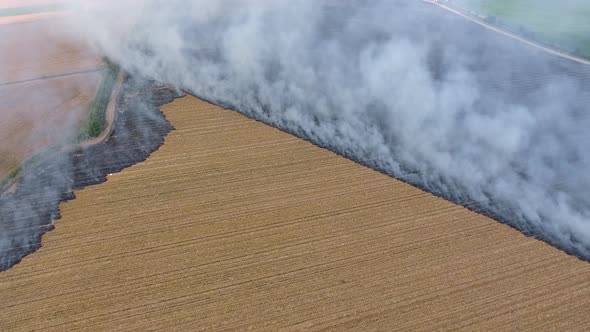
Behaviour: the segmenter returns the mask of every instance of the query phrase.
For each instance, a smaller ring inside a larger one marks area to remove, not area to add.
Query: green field
[[[57,4],[52,5],[34,6],[21,7],[9,8],[0,9],[0,17],[6,17],[22,15],[33,14],[48,12],[58,11],[63,9],[65,5]]]
[[[565,50],[590,58],[590,0],[483,0],[453,0],[454,3],[464,8],[490,17],[494,17],[500,22],[505,24],[518,32],[523,29],[534,34],[541,41],[556,45]]]

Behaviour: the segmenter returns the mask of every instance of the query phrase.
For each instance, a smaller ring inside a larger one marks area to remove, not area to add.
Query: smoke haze
[[[127,47],[108,42],[118,31],[95,16],[87,33],[110,55],[130,70],[165,81],[279,127],[409,182],[466,205],[492,213],[522,230],[557,244],[563,248],[588,257],[590,245],[590,177],[587,172],[590,160],[587,106],[590,68],[548,56],[454,16],[434,6],[415,1],[310,1],[197,1],[152,1],[142,6],[117,2],[122,12],[140,12],[139,21]]]
[[[228,0],[112,1],[100,2],[104,15],[96,15],[97,4],[81,1],[73,3],[76,9],[89,13],[67,23],[84,38],[91,40],[97,48],[129,71],[165,82],[288,131],[370,166],[474,209],[489,213],[529,234],[539,237],[575,254],[590,258],[590,152],[587,147],[590,142],[588,108],[590,80],[590,68],[549,56],[485,29],[421,1],[365,0]]]

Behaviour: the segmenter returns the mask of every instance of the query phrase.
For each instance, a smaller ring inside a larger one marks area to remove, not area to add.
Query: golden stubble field
[[[109,177],[109,182],[77,192],[77,199],[61,205],[63,218],[56,222],[56,229],[43,236],[43,248],[0,276],[0,331],[41,329],[48,330],[219,330],[224,329],[247,330],[379,330],[588,330],[590,323],[590,265],[494,221],[367,168],[304,141],[233,112],[206,103],[190,96],[164,107],[164,113],[176,129],[166,137],[165,144],[146,161]]]
[[[52,13],[50,17],[29,17],[25,20],[20,16],[2,18],[0,22],[0,88],[0,182],[9,173],[37,151],[49,145],[58,144],[72,136],[84,122],[88,106],[94,97],[101,78],[101,60],[91,47],[67,32],[61,22],[65,17],[63,13]],[[26,5],[48,3],[48,1],[28,1]],[[2,3],[0,7],[12,5],[10,3]]]

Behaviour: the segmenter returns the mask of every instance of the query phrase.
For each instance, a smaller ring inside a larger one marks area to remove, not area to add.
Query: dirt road
[[[43,248],[0,276],[0,330],[111,330],[118,329],[219,330],[224,328],[262,330],[311,330],[325,328],[336,330],[486,330],[587,330],[590,326],[590,265],[492,220],[481,216],[265,125],[188,96],[166,106],[164,112],[176,129],[167,136],[164,145],[147,160],[111,177],[107,183],[76,192],[77,198],[61,206],[63,218],[56,223],[56,229],[43,236]]]

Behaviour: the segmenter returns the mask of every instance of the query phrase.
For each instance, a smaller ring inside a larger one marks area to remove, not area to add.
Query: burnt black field
[[[111,136],[104,142],[71,152],[44,151],[25,167],[15,192],[0,197],[0,228],[3,237],[10,245],[0,247],[0,271],[5,270],[17,263],[26,255],[35,251],[41,246],[41,238],[44,233],[53,229],[53,222],[60,218],[59,203],[76,198],[73,191],[104,182],[108,174],[115,173],[144,160],[162,145],[165,137],[173,128],[159,110],[159,106],[170,102],[177,96],[175,92],[152,81],[130,78],[124,83],[117,106],[117,119]]]

